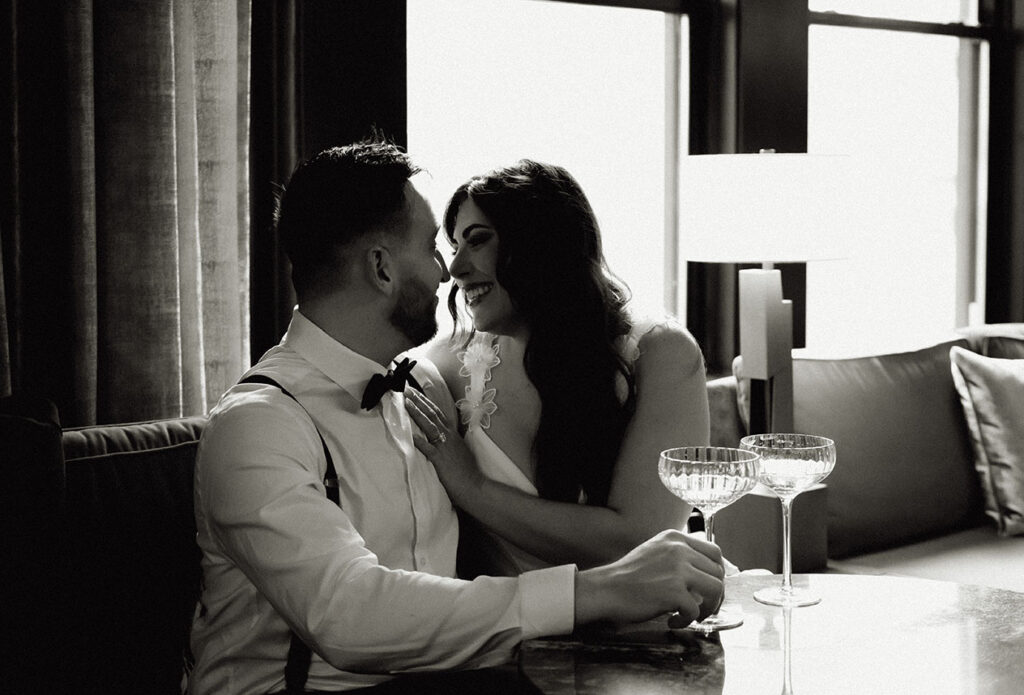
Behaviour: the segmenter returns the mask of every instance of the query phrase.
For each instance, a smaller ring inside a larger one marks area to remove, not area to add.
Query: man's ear
[[[368,282],[388,295],[392,293],[396,285],[394,258],[388,248],[375,244],[366,250],[364,265]]]

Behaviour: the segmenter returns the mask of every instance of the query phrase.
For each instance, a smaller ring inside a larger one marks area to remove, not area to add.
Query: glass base
[[[727,610],[720,610],[719,612],[706,618],[702,621],[692,623],[683,628],[688,631],[708,634],[737,627],[743,624],[743,616],[739,613],[733,613]]]
[[[791,588],[787,590],[780,586],[762,589],[754,593],[754,597],[758,602],[769,605],[785,607],[800,607],[814,605],[821,601],[821,597],[805,589]]]

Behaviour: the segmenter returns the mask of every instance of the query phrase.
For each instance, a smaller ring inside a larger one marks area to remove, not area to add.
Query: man
[[[189,683],[192,695],[310,690],[341,691],[376,685],[400,673],[479,668],[507,662],[521,639],[570,632],[574,625],[595,620],[634,621],[679,609],[680,626],[713,610],[722,596],[722,564],[717,548],[674,531],[661,534],[611,565],[578,572],[570,565],[527,573],[516,578],[479,577],[471,582],[453,579],[458,530],[455,512],[431,465],[413,446],[414,428],[403,405],[403,368],[379,377],[397,355],[429,339],[436,331],[437,287],[450,276],[436,246],[437,224],[429,206],[411,181],[417,170],[400,150],[385,143],[364,143],[324,151],[297,169],[279,203],[277,226],[290,259],[298,303],[286,336],[217,404],[200,444],[195,474],[195,502],[199,544],[203,552],[204,586],[191,637],[197,662]],[[424,363],[413,368],[413,382],[451,414],[455,406],[435,367]],[[369,382],[382,387],[365,395]]]

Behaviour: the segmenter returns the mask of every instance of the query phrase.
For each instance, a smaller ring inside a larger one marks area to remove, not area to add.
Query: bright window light
[[[874,17],[940,23],[962,22],[966,24],[977,24],[977,2],[958,0],[809,0],[809,10],[814,11],[832,11],[840,13]]]
[[[665,221],[665,14],[655,11],[528,0],[408,0],[408,133],[410,154],[432,175],[430,200],[439,221],[449,194],[469,177],[526,157],[566,167],[578,180],[594,208],[602,230],[605,253],[612,270],[630,286],[639,312],[660,313],[663,303],[663,244]],[[685,84],[681,112],[687,113]]]
[[[808,264],[807,348],[859,352],[915,346],[950,335],[957,326],[966,323],[957,307],[958,234],[962,236],[963,205],[977,206],[975,217],[984,221],[984,206],[963,198],[964,181],[974,177],[983,201],[984,183],[976,172],[986,170],[983,144],[987,139],[987,120],[982,97],[973,103],[969,77],[964,77],[964,51],[977,51],[983,67],[987,48],[956,37],[822,26],[810,27],[808,152],[853,154],[871,174],[856,196],[865,230],[858,249],[847,260]],[[978,153],[976,167],[967,154],[972,140]]]

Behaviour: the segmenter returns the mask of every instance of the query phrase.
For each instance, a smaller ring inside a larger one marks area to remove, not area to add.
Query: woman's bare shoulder
[[[703,355],[700,347],[693,335],[681,324],[672,318],[652,322],[640,337],[638,343],[639,351],[638,370],[642,370],[645,365],[650,365],[656,368],[663,368],[671,366],[684,366],[690,369],[703,366]]]
[[[419,349],[425,357],[431,361],[437,368],[446,382],[450,385],[456,382],[461,365],[458,355],[463,350],[468,336],[464,333],[460,332],[453,335],[438,337]]]

